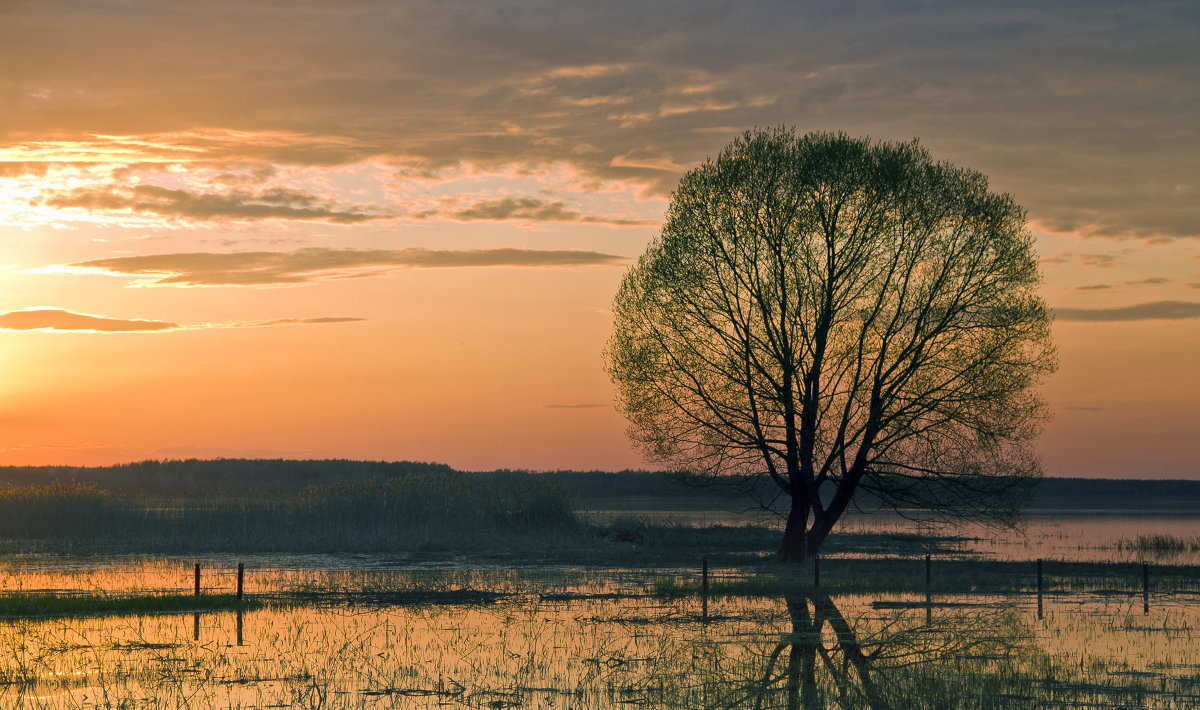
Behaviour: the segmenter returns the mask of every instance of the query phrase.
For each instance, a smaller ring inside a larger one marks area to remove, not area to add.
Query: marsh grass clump
[[[621,516],[596,526],[596,534],[600,541],[612,546],[639,547],[650,550],[670,549],[681,552],[739,552],[768,550],[773,544],[778,533],[767,526],[754,524],[734,525],[716,524],[701,526],[669,522],[660,522],[634,516]]]
[[[233,594],[208,594],[199,596],[175,594],[149,594],[127,595],[89,594],[82,593],[62,594],[0,593],[0,618],[67,617],[193,612],[223,610],[249,610],[261,608],[266,604],[261,600],[239,599]]]
[[[1184,552],[1195,552],[1200,551],[1200,537],[1185,537],[1159,533],[1139,535],[1135,538],[1123,538],[1117,541],[1116,546],[1119,550],[1133,551],[1158,555],[1169,555]]]

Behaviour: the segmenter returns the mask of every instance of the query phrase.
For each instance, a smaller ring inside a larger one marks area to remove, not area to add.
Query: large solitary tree
[[[653,461],[701,475],[767,475],[789,504],[779,557],[794,562],[815,554],[855,497],[866,495],[900,510],[994,520],[1010,519],[1041,470],[1031,447],[1045,414],[1034,386],[1056,367],[1047,308],[1036,292],[1041,277],[1024,213],[1008,194],[993,194],[981,173],[934,161],[918,143],[887,143],[830,134],[797,135],[792,129],[749,130],[716,157],[684,175],[671,197],[665,225],[624,279],[614,302],[614,331],[607,348],[607,366],[632,438]]]

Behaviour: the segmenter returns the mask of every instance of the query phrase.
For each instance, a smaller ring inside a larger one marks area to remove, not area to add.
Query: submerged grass
[[[1156,556],[1172,554],[1183,552],[1195,552],[1200,551],[1200,537],[1185,537],[1166,534],[1143,534],[1133,538],[1122,538],[1116,542],[1116,548],[1120,550],[1129,550],[1152,554]]]
[[[107,615],[127,615],[228,610],[247,610],[263,608],[267,603],[260,599],[237,599],[236,595],[230,594],[194,596],[190,595],[156,594],[137,595],[17,593],[0,595],[0,619],[63,616],[77,617]]]
[[[141,593],[137,594],[73,593],[29,593],[23,592],[0,594],[0,621],[54,617],[132,616],[225,611],[248,611],[268,608],[279,609],[312,607],[369,608],[492,604],[511,597],[511,593],[495,590],[437,586],[424,587],[406,586],[394,588],[321,589],[309,588],[274,591],[238,598],[233,594],[206,594],[198,595]]]
[[[0,625],[0,703],[7,707],[70,708],[290,707],[332,709],[473,707],[478,708],[738,708],[985,708],[992,710],[1056,708],[1197,707],[1195,609],[1182,607],[1159,611],[1131,626],[1128,611],[1099,602],[1061,610],[1035,622],[1028,611],[1002,604],[925,610],[876,607],[871,596],[793,596],[772,599],[726,598],[714,601],[713,623],[682,612],[679,604],[598,596],[463,606],[391,607],[365,610],[328,607],[265,609],[244,615],[213,613],[192,624],[161,615],[130,619],[47,619]]]

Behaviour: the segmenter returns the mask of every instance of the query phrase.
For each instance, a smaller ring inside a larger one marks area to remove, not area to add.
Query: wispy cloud
[[[188,286],[260,286],[296,284],[319,280],[377,275],[413,268],[494,267],[574,267],[619,265],[628,261],[623,257],[589,251],[563,250],[537,250],[506,248],[467,250],[435,250],[414,248],[390,250],[308,248],[287,252],[182,253],[108,258],[70,264],[71,268],[106,272],[119,275],[148,277],[150,284]]]
[[[1118,266],[1120,262],[1120,258],[1118,255],[1105,253],[1093,253],[1091,254],[1080,254],[1078,257],[1079,263],[1085,266],[1089,266],[1103,268],[1108,268]]]
[[[354,317],[318,317],[320,318],[290,319],[279,319],[246,324],[246,327],[261,327],[285,325],[322,324],[338,323],[361,322],[367,319]]]
[[[39,177],[47,174],[51,167],[51,163],[39,161],[25,161],[3,160],[0,163],[0,178],[35,176]]]
[[[0,314],[0,330],[27,331],[33,330],[67,332],[119,333],[142,332],[163,332],[183,330],[217,329],[356,322],[366,319],[350,317],[327,317],[273,320],[254,322],[212,323],[185,325],[164,321],[136,319],[120,319],[80,313],[58,308],[31,308]]]
[[[1083,285],[1075,287],[1075,290],[1084,291],[1090,291],[1107,290],[1112,288],[1112,286],[1108,284],[1093,284],[1089,285]]]
[[[367,213],[359,209],[341,209],[314,195],[297,190],[274,188],[256,192],[237,190],[221,193],[204,193],[146,185],[74,189],[44,198],[43,203],[54,208],[77,208],[92,211],[129,211],[191,221],[219,221],[238,220],[255,221],[269,219],[325,221],[338,224],[358,223],[380,218],[385,215]]]
[[[478,201],[467,207],[420,213],[419,217],[426,218],[435,215],[460,221],[473,221],[480,220],[493,221],[516,220],[590,223],[617,226],[637,226],[655,224],[654,220],[616,218],[585,214],[581,211],[568,208],[564,201],[551,201],[530,197],[507,197],[496,199]]]
[[[1165,300],[1121,307],[1093,309],[1065,308],[1054,309],[1055,319],[1061,321],[1094,322],[1109,322],[1159,320],[1176,320],[1200,318],[1200,302],[1189,302]]]

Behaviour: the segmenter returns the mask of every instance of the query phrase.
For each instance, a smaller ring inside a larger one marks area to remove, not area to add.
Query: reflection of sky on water
[[[899,517],[893,513],[866,514],[850,512],[840,521],[830,540],[835,540],[838,533],[926,533],[963,538],[954,542],[938,542],[938,550],[949,548],[967,555],[976,553],[1006,560],[1052,559],[1087,562],[1154,562],[1166,564],[1200,564],[1200,511],[1193,515],[1177,514],[1138,514],[1126,515],[1109,512],[1082,514],[1063,514],[1050,511],[1030,511],[1019,530],[999,530],[975,524],[936,528]],[[636,510],[591,511],[592,519],[605,520],[627,517],[683,525],[768,525],[782,529],[782,521],[756,511],[726,512],[707,510]],[[1182,539],[1185,549],[1165,550],[1140,549],[1135,544],[1139,536],[1167,536]]]
[[[241,618],[241,644],[235,612],[1,622],[0,706],[20,700],[35,707],[70,708],[106,700],[138,707],[226,707],[431,708],[447,706],[509,708],[684,708],[787,707],[811,672],[810,707],[844,707],[837,698],[858,699],[848,707],[913,707],[908,702],[931,693],[960,707],[976,707],[981,688],[1012,697],[1011,707],[1045,707],[1044,703],[1085,699],[1107,706],[1136,690],[1155,707],[1194,700],[1200,643],[1190,631],[1200,624],[1200,608],[1171,600],[1145,614],[1125,602],[1080,596],[1053,599],[1040,621],[1028,602],[1001,597],[956,597],[923,609],[923,597],[913,595],[824,597],[799,594],[789,598],[719,598],[711,601],[712,624],[699,623],[697,601],[644,598],[547,600],[528,594],[492,606],[341,607],[250,611]]]
[[[995,530],[974,524],[949,529],[944,533],[966,538],[954,546],[965,554],[975,553],[1007,560],[1030,560],[1037,559],[1097,562],[1132,562],[1149,561],[1167,564],[1194,564],[1200,561],[1200,547],[1200,516],[1132,515],[1057,515],[1033,513],[1027,516],[1021,529],[1016,531]],[[892,518],[860,516],[847,521],[846,530],[861,531],[895,530],[917,532],[923,529],[917,524]],[[1157,551],[1130,546],[1142,537],[1155,535],[1168,536],[1185,541],[1184,549]]]

